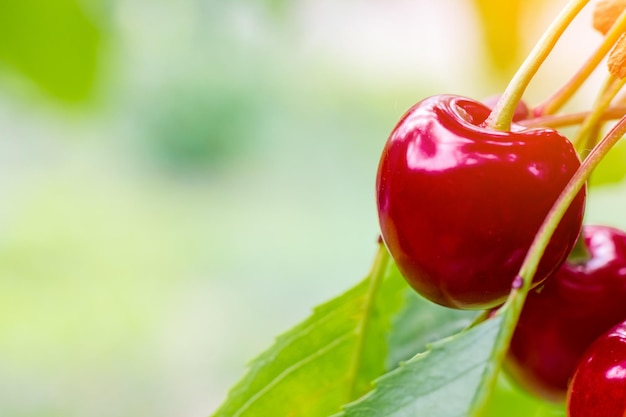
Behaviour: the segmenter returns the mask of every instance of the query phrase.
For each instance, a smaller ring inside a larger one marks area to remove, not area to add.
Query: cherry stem
[[[492,353],[492,366],[485,372],[484,381],[475,396],[476,400],[473,416],[477,416],[481,414],[496,383],[499,370],[505,357],[534,275],[535,275],[539,262],[553,234],[565,213],[593,171],[610,150],[626,132],[626,116],[621,118],[603,139],[593,149],[568,183],[552,207],[545,219],[528,251],[518,275],[513,282],[512,289],[504,306],[497,311],[495,315],[503,315],[503,322]]]
[[[602,115],[610,105],[611,102],[621,89],[626,82],[626,80],[620,80],[610,75],[595,102],[590,113],[583,122],[576,137],[573,142],[582,159],[586,157],[595,144],[597,138],[597,134]]]
[[[609,73],[593,104],[591,112],[585,119],[579,129],[573,143],[580,156],[584,160],[597,142],[602,126],[601,118],[603,114],[624,85],[625,80],[621,80]],[[575,246],[569,258],[572,262],[582,263],[589,259],[589,251],[585,242],[583,231],[581,230]]]
[[[555,114],[575,93],[591,74],[603,59],[626,29],[626,10],[624,10],[607,33],[602,42],[587,61],[583,65],[571,79],[543,103],[534,108],[534,114],[538,116],[543,115]]]
[[[581,112],[557,115],[547,115],[521,121],[517,122],[519,124],[528,128],[550,127],[555,128],[577,125],[581,124],[589,115],[592,111],[587,111]],[[600,116],[600,120],[604,121],[618,119],[622,117],[626,114],[626,105],[618,105],[607,108]]]
[[[506,131],[510,130],[511,123],[517,103],[522,99],[523,94],[531,80],[554,47],[560,37],[589,0],[570,0],[551,24],[541,37],[509,83],[503,94],[486,121],[486,126],[499,130]]]

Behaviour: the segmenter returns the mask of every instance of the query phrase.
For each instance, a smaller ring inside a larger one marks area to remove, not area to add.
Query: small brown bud
[[[604,35],[610,30],[612,26],[620,15],[626,8],[626,0],[599,0],[596,5],[593,12],[593,27],[598,31]]]
[[[620,79],[626,78],[626,34],[622,34],[616,43],[609,55],[608,60],[608,69],[611,74],[616,77]]]

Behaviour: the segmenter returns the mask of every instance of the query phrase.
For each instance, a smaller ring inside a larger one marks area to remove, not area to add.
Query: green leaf
[[[531,395],[515,385],[508,379],[505,372],[501,372],[498,379],[497,384],[492,394],[485,410],[481,417],[503,417],[565,417],[565,403],[549,403]]]
[[[474,406],[474,399],[484,381],[484,376],[488,374],[492,359],[492,354],[502,321],[501,316],[497,316],[457,335],[433,344],[430,350],[418,355],[377,381],[375,390],[360,400],[349,405],[337,417],[417,416],[442,417],[467,417]]]
[[[590,178],[589,182],[589,186],[592,187],[617,184],[623,181],[626,176],[626,172],[623,168],[626,163],[626,142],[618,142],[611,150],[600,163],[596,168]]]
[[[387,370],[397,368],[398,364],[411,358],[417,353],[425,351],[428,344],[457,333],[468,326],[476,317],[478,313],[474,311],[451,309],[432,303],[419,295],[408,286],[403,295],[405,299],[403,308],[393,320],[391,332],[389,338],[389,349],[387,361]],[[390,272],[400,274],[394,264]]]
[[[273,346],[252,362],[248,373],[231,391],[225,403],[215,412],[214,417],[277,416],[325,416],[339,410],[340,406],[361,396],[371,388],[370,381],[384,372],[387,355],[386,338],[390,327],[391,317],[402,307],[402,293],[407,286],[398,274],[389,273],[389,256],[382,246],[369,276],[357,286],[333,300],[315,309],[314,314],[308,319],[278,338]]]
[[[368,278],[339,297],[315,309],[312,316],[277,339],[275,344],[251,363],[249,372],[231,391],[226,401],[215,413],[215,417],[230,417],[272,415],[324,417],[339,411],[341,406],[357,399],[373,389],[371,381],[398,366],[399,362],[425,350],[427,343],[457,332],[468,325],[477,312],[452,310],[435,304],[419,296],[408,286],[382,246]]]
[[[101,35],[97,27],[82,8],[77,0],[0,0],[0,66],[12,68],[34,82],[45,92],[57,98],[67,101],[77,101],[85,98],[91,93],[95,78]]]

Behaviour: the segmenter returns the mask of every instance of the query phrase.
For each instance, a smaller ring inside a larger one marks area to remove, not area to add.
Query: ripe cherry
[[[565,396],[567,385],[575,370],[576,365],[587,348],[602,334],[626,318],[626,233],[608,226],[583,226],[584,241],[589,252],[589,258],[580,262],[568,261],[542,286],[529,293],[516,328],[504,366],[513,379],[526,389],[548,400],[562,400]]]
[[[626,417],[626,322],[622,322],[603,335],[593,343],[584,355],[576,370],[567,394],[567,408],[569,417]]]
[[[568,181],[581,164],[570,142],[554,129],[525,129],[517,124],[507,133],[482,126],[490,112],[489,108],[474,100],[452,95],[440,95],[425,99],[412,107],[397,124],[384,147],[377,174],[377,206],[383,239],[404,277],[415,290],[430,300],[445,306],[467,309],[483,309],[493,307],[503,302],[534,237],[551,207]],[[544,254],[534,280],[536,284],[542,281],[562,263],[570,252],[580,231],[585,200],[585,190],[581,190],[561,221]]]

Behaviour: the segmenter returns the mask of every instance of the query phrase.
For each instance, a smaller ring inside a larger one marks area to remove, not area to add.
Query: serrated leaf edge
[[[325,354],[350,337],[357,335],[356,351],[351,364],[347,380],[350,384],[349,397],[346,402],[353,401],[358,372],[365,347],[365,343],[367,335],[366,324],[373,311],[377,292],[391,265],[391,258],[384,244],[380,243],[378,251],[370,271],[361,282],[338,297],[339,298],[354,291],[358,290],[361,285],[369,284],[365,294],[358,297],[364,297],[361,318],[356,328],[350,330],[314,353],[286,368],[270,382],[258,391],[239,407],[231,417],[239,417],[259,399],[290,374],[315,359]],[[248,363],[248,366],[262,366],[266,363],[273,361],[282,347],[288,345],[294,338],[291,333],[294,329],[290,329],[285,333],[277,337],[273,345]],[[337,309],[330,310],[321,317],[311,322],[299,332],[297,338],[300,338],[337,314],[343,306],[339,305]],[[305,325],[313,316],[334,303],[338,299],[334,299],[314,308],[311,316],[294,328]],[[248,369],[249,374],[243,377],[248,378],[256,373],[254,369]],[[246,386],[237,387],[238,383],[232,389],[245,390]],[[214,412],[215,416],[228,400],[228,399]],[[277,352],[273,355],[268,353]]]
[[[338,413],[333,414],[328,417],[345,417],[345,408],[364,402],[377,393],[378,386],[385,381],[404,371],[406,367],[416,362],[424,360],[434,351],[445,347],[449,343],[476,327],[476,326],[467,328],[460,332],[428,344],[428,350],[418,353],[409,360],[401,362],[398,367],[374,380],[374,389],[355,401],[348,403],[343,406],[343,410]],[[478,387],[472,401],[469,414],[466,416],[457,416],[460,417],[475,416],[475,410],[473,406],[481,387]],[[494,370],[492,366],[487,365],[480,380],[486,380]],[[503,323],[501,322],[494,340],[494,349],[498,344]],[[493,360],[494,350],[493,348],[489,356],[491,362]],[[463,372],[466,373],[476,368],[473,367]],[[433,390],[427,391],[432,392]]]

